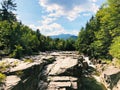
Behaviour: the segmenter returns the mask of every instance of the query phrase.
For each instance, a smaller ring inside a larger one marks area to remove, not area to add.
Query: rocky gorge
[[[10,58],[3,58],[0,62],[0,69],[2,73],[6,75],[6,77],[0,85],[0,90],[110,90],[118,90],[120,89],[119,85],[120,79],[119,75],[120,71],[120,69],[114,67],[115,69],[108,74],[108,71],[111,70],[110,67],[105,68],[102,72],[100,67],[98,68],[101,64],[96,65],[98,64],[93,65],[93,64],[89,59],[89,58],[82,55],[79,55],[78,52],[72,51],[62,51],[60,52],[42,52],[38,55],[31,56],[27,56],[21,59],[21,60]],[[3,69],[5,70],[2,70],[3,66],[5,66],[7,67]],[[112,67],[111,67],[112,69],[114,68]]]

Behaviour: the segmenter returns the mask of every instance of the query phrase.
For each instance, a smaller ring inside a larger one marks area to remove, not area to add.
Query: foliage
[[[9,69],[11,65],[8,63],[4,62],[0,62],[0,72],[3,72],[9,70]]]
[[[0,81],[1,83],[4,79],[5,81],[6,76],[4,74],[0,73]]]
[[[15,49],[11,55],[11,57],[18,58],[22,57],[23,55],[22,54],[23,48],[19,45],[14,47],[16,48]]]
[[[12,24],[7,21],[3,21],[1,22],[0,23],[0,45],[1,49],[0,50],[2,51],[6,54],[10,55],[12,57],[19,58],[25,55],[27,55],[34,54],[34,53],[39,51],[54,50],[75,50],[75,44],[74,46],[75,40],[69,39],[68,40],[56,39],[54,40],[49,37],[48,37],[41,35],[41,33],[37,31],[34,31],[28,27],[23,25],[18,22],[12,22]]]
[[[115,58],[113,57],[119,58],[119,54],[120,50],[119,49],[119,39],[115,38],[119,36],[120,36],[120,13],[119,15],[120,9],[120,5],[119,0],[108,0],[108,2],[101,7],[99,11],[98,11],[94,17],[91,17],[91,18],[88,23],[87,23],[85,28],[81,28],[81,30],[80,30],[76,46],[80,53],[82,53],[91,57],[92,58],[96,58],[96,59],[100,58],[103,59],[110,59]]]
[[[114,59],[113,63],[116,67],[120,68],[120,59]]]
[[[111,60],[107,59],[103,59],[102,62],[107,64],[111,64],[113,62]]]
[[[4,63],[0,63],[0,72],[2,72],[6,70],[5,64]]]
[[[29,62],[30,63],[35,62],[31,59],[25,59],[24,62]]]
[[[115,65],[120,68],[120,60],[116,60]]]
[[[98,82],[92,77],[83,77],[81,82],[82,86],[80,89],[81,90],[107,90],[103,84],[99,82]]]
[[[1,16],[0,20],[4,21],[5,20],[12,21],[10,20],[15,21],[16,21],[16,17],[14,13],[12,11],[16,10],[16,2],[15,4],[13,0],[3,0],[1,4],[2,8],[1,10],[0,8],[0,18]]]
[[[23,25],[22,23],[17,21],[16,18],[15,14],[12,12],[17,9],[15,8],[17,7],[15,2],[12,0],[3,0],[1,4],[2,8],[0,10],[0,52],[1,56],[8,55],[15,58],[20,58],[24,56],[25,55],[30,55],[36,53],[40,51],[58,50],[75,50],[75,44],[74,46],[75,40],[70,39],[66,40],[58,39],[51,39],[50,37],[42,35],[40,32],[40,30],[38,29],[35,31],[34,31],[27,26]]]
[[[110,47],[110,51],[109,51],[112,56],[116,58],[120,59],[120,36],[114,38],[112,43]]]

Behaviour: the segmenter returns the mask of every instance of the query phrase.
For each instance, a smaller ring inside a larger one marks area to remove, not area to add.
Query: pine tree
[[[3,2],[1,4],[2,8],[0,10],[0,18],[3,22],[5,20],[12,21],[10,20],[15,21],[17,20],[15,14],[12,12],[16,10],[16,3],[14,3],[14,0],[3,0]]]

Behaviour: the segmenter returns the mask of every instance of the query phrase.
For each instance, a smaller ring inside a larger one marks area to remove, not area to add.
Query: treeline
[[[77,48],[79,51],[79,52],[89,56],[92,58],[94,58],[99,59],[97,58],[105,59],[109,59],[116,58],[120,59],[120,0],[108,0],[107,3],[103,4],[99,11],[98,11],[94,17],[92,17],[86,25],[86,27],[80,29],[79,36],[77,42]]]
[[[3,2],[1,4],[2,8],[0,10],[0,55],[6,55],[12,57],[19,58],[25,55],[29,55],[37,53],[40,51],[57,50],[75,50],[75,44],[74,46],[75,41],[72,39],[65,40],[59,39],[51,39],[50,37],[42,35],[39,30],[34,31],[27,26],[23,25],[22,23],[17,21],[16,16],[13,12],[15,9],[16,11],[16,6],[17,6],[14,0],[3,0]]]
[[[27,26],[23,25],[22,23],[17,21],[16,16],[13,12],[15,9],[16,11],[16,6],[17,6],[14,0],[3,0],[2,4],[1,2],[0,17],[0,55],[8,55],[12,57],[19,58],[25,55],[30,55],[36,53],[37,53],[40,51],[59,50],[75,50],[76,47],[78,51],[79,49],[79,52],[89,56],[92,58],[100,59],[99,58],[104,59],[102,58],[109,59],[116,58],[120,59],[120,4],[119,0],[108,0],[107,3],[103,4],[100,9],[96,14],[95,16],[91,17],[91,18],[88,23],[87,21],[86,27],[82,28],[81,29],[79,33],[78,40],[76,41],[72,39],[65,40],[59,39],[51,39],[50,37],[42,35],[39,30],[34,31]]]

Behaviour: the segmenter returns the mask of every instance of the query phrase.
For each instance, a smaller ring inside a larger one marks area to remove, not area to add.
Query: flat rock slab
[[[115,74],[120,72],[120,69],[118,68],[113,67],[115,66],[109,66],[111,67],[107,67],[105,71],[103,71],[103,77],[104,75],[104,74],[109,75]]]
[[[3,58],[0,62],[4,62],[11,63],[16,61],[19,62],[21,61],[19,59],[9,58]]]
[[[21,71],[19,70],[24,70],[35,65],[36,65],[40,64],[36,62],[31,63],[27,62],[26,63],[22,63],[17,66],[18,67],[11,68],[10,72]]]
[[[56,63],[55,61],[54,65],[51,70],[49,74],[50,75],[56,75],[60,74],[64,72],[68,69],[76,65],[77,65],[78,60],[77,59],[73,59],[73,58],[68,57],[64,59],[59,58],[59,60],[57,57]],[[49,70],[49,67],[48,68]],[[51,68],[51,67],[50,66],[50,68]]]

